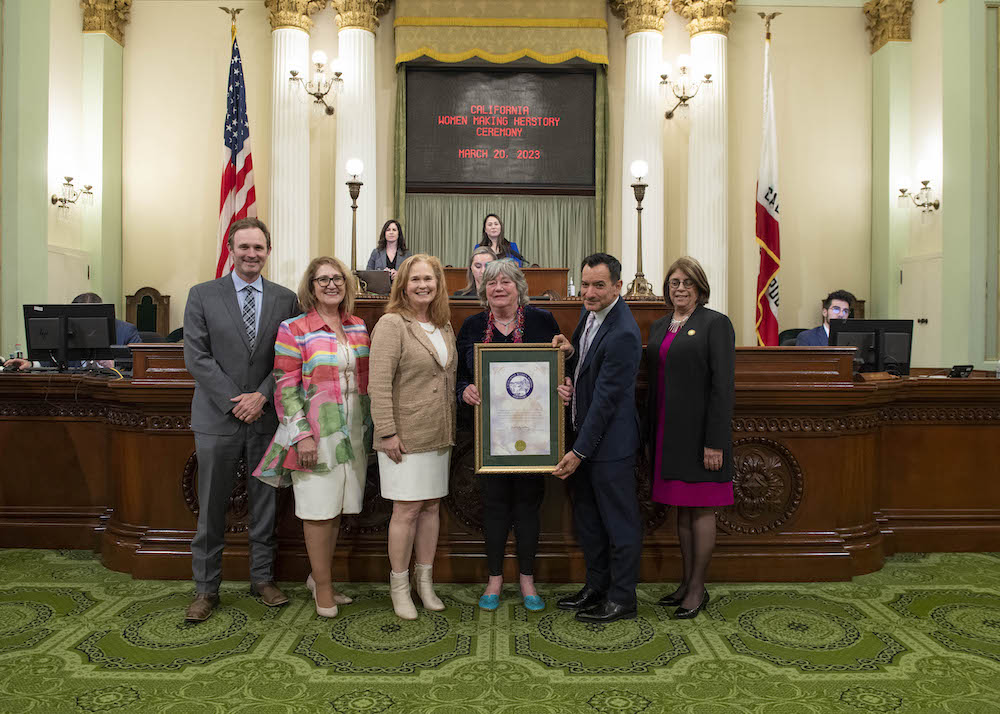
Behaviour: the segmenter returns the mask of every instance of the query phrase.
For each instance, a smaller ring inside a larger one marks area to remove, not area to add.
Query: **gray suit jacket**
[[[243,393],[258,391],[268,399],[263,414],[252,426],[258,434],[273,433],[277,428],[277,419],[273,405],[274,380],[272,375],[276,334],[281,321],[300,313],[294,292],[264,279],[260,322],[254,348],[251,352],[232,277],[227,274],[221,278],[196,285],[189,292],[184,315],[184,350],[185,366],[196,381],[191,410],[192,431],[227,436],[236,433],[242,422],[231,414],[234,404],[231,399]]]
[[[376,249],[372,251],[367,264],[367,270],[383,270],[387,267],[388,263],[387,255],[385,250],[380,250]],[[411,256],[411,251],[397,251],[396,261],[397,267],[402,265],[402,261]]]

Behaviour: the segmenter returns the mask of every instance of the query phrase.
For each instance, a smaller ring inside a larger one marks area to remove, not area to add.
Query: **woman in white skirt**
[[[382,497],[394,501],[388,536],[391,598],[397,617],[413,620],[418,616],[410,594],[409,566],[414,550],[416,557],[412,584],[426,609],[442,611],[445,607],[432,588],[432,568],[439,536],[439,500],[447,494],[450,456],[455,436],[455,388],[457,357],[442,266],[436,257],[420,253],[407,259],[398,270],[385,311],[372,331],[370,396]]]
[[[313,593],[317,614],[326,617],[335,617],[339,605],[351,603],[351,599],[335,590],[332,579],[332,561],[342,513],[357,514],[362,510],[369,449],[372,435],[368,394],[369,337],[364,321],[352,314],[356,289],[347,267],[337,258],[319,257],[310,263],[298,289],[298,298],[305,313],[280,324],[275,347],[275,409],[280,421],[278,431],[254,475],[273,486],[293,486],[296,514],[303,522],[304,539],[312,571],[305,584]]]

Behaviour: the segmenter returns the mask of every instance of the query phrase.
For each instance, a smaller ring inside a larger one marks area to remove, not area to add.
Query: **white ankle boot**
[[[442,611],[446,609],[444,603],[434,594],[432,579],[432,565],[427,565],[416,563],[414,565],[413,586],[426,609],[433,611]]]
[[[418,614],[411,598],[410,592],[409,571],[404,571],[401,573],[397,573],[390,570],[390,596],[395,614],[400,618],[406,620],[413,620],[417,619]]]

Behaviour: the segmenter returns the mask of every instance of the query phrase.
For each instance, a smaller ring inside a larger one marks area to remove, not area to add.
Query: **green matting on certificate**
[[[564,455],[564,407],[557,392],[558,385],[563,381],[563,353],[547,344],[524,343],[520,344],[477,344],[475,355],[475,376],[482,403],[475,411],[476,473],[549,473]],[[543,385],[537,384],[540,364],[544,373],[547,389],[542,398],[547,402],[547,410],[534,416],[544,427],[523,432],[517,430],[515,417],[510,423],[498,422],[495,399],[505,399],[513,408],[534,399],[538,399]],[[495,374],[503,375],[502,383],[495,380]]]

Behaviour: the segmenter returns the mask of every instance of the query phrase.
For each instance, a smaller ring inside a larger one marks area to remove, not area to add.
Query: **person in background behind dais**
[[[550,312],[529,305],[527,282],[522,272],[513,261],[506,259],[486,264],[479,290],[480,301],[487,309],[466,318],[457,338],[459,360],[457,386],[458,400],[472,407],[482,402],[474,380],[475,343],[550,343],[560,332],[559,326]],[[521,591],[525,608],[533,611],[544,610],[544,601],[538,596],[534,581],[534,564],[540,530],[540,510],[545,490],[545,476],[540,474],[487,474],[479,476],[483,499],[483,515],[489,582],[478,604],[485,610],[496,610],[499,605],[503,579],[503,567],[506,544],[512,524],[516,539]],[[573,346],[566,344],[565,351],[571,356]]]
[[[505,237],[503,225],[499,217],[495,214],[488,214],[484,219],[481,238],[477,245],[491,248],[498,259],[509,258],[515,261],[520,268],[523,264],[524,259],[515,242],[509,240]]]
[[[432,571],[440,527],[439,502],[448,492],[451,449],[455,440],[455,380],[457,357],[443,270],[438,259],[422,253],[408,258],[400,268],[384,312],[372,333],[369,392],[376,439],[382,497],[394,502],[388,535],[391,599],[397,616],[408,621],[418,617],[410,593],[409,568],[412,554],[416,554],[412,585],[427,610],[445,610],[445,606],[432,589]]]
[[[676,591],[661,598],[659,605],[677,606],[675,618],[693,619],[708,603],[709,595],[705,585],[706,574],[715,545],[716,525],[715,509],[734,503],[731,425],[734,401],[735,333],[728,316],[705,307],[711,293],[703,267],[693,258],[681,257],[669,269],[663,287],[668,314],[652,324],[645,356],[649,386],[644,421],[644,439],[651,452],[653,501],[677,507],[677,530],[683,565],[683,578]]]
[[[312,571],[306,582],[314,598],[317,614],[326,617],[336,617],[339,605],[349,604],[351,599],[335,590],[332,579],[332,561],[340,525],[340,514],[360,514],[363,505],[369,447],[372,433],[368,395],[369,336],[364,321],[352,314],[357,286],[346,266],[337,258],[319,257],[310,262],[298,289],[299,302],[305,313],[280,323],[275,346],[274,374],[276,380],[275,407],[279,420],[278,431],[253,475],[273,486],[293,486],[296,516],[303,520],[303,533]]]
[[[830,320],[845,320],[849,318],[855,303],[855,298],[853,294],[845,290],[837,290],[832,292],[824,299],[822,312],[823,324],[800,333],[796,338],[796,346],[829,346]]]
[[[410,256],[400,223],[394,219],[388,219],[383,226],[376,247],[372,252],[367,264],[367,270],[384,270],[390,273],[390,278],[394,279],[399,265]]]
[[[478,246],[473,251],[470,257],[467,272],[467,285],[462,289],[455,293],[455,297],[478,297],[480,283],[485,266],[492,261],[497,260],[497,257],[491,248],[484,246]]]

